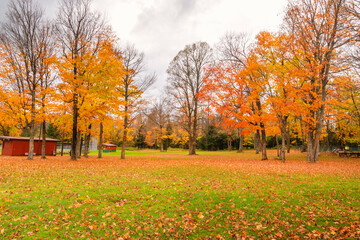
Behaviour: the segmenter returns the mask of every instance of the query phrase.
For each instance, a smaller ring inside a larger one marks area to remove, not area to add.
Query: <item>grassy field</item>
[[[31,162],[25,157],[0,157],[0,239],[183,239],[299,239],[309,238],[314,239],[360,239],[359,217],[360,213],[360,159],[339,158],[331,155],[322,155],[319,162],[315,164],[306,163],[304,154],[295,151],[289,155],[286,164],[274,159],[275,151],[269,151],[270,161],[260,161],[260,156],[251,151],[245,153],[225,152],[202,152],[197,156],[188,156],[182,151],[159,154],[153,151],[133,151],[124,161],[112,153],[105,153],[104,159],[97,159],[94,155],[87,159],[82,158],[77,161],[70,161],[68,156],[62,157],[48,157],[45,161],[37,157]]]

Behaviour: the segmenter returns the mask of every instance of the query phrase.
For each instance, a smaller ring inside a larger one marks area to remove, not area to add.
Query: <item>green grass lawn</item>
[[[92,156],[88,159],[82,158],[77,161],[70,161],[68,157],[50,157],[44,161],[37,157],[32,162],[23,157],[0,157],[0,239],[7,239],[149,239],[237,239],[246,238],[265,239],[311,238],[323,239],[360,238],[359,218],[360,206],[360,161],[356,159],[340,159],[323,155],[318,164],[306,164],[304,154],[292,153],[285,164],[275,160],[263,161],[252,151],[239,154],[232,152],[199,152],[199,156],[187,156],[185,151],[158,153],[154,151],[128,151],[127,160],[119,160],[118,153],[105,153],[103,160]],[[274,152],[270,152],[270,158],[274,159]]]
[[[149,149],[139,150],[135,149],[137,148],[128,148],[130,149],[126,149],[126,156],[148,155],[170,155],[168,154],[175,155],[188,155],[189,151],[188,149],[168,149],[168,150],[164,152],[160,152],[160,150]],[[196,150],[196,154],[199,155],[218,155],[222,156],[227,155],[234,155],[236,151],[229,151],[225,150],[221,151],[212,151]],[[116,152],[103,152],[103,156],[121,156],[121,149],[117,148]],[[98,155],[98,151],[96,150],[91,150],[89,153],[90,156],[96,156]],[[249,152],[253,152],[251,151],[246,151]]]
[[[188,155],[189,150],[185,149],[168,149],[168,150],[164,152],[160,152],[160,150],[149,149],[139,150],[131,148],[130,149],[126,149],[126,155],[132,156],[137,155],[158,155],[175,154]],[[198,150],[195,152],[199,155],[231,155],[235,152],[234,151],[228,152],[230,151],[208,151]],[[103,152],[104,157],[105,156],[121,156],[121,149],[117,149],[116,152]],[[89,154],[89,155],[96,156],[98,155],[98,151],[96,150],[91,150]]]
[[[158,150],[153,150],[149,149],[143,150],[127,149],[126,152],[126,156],[145,155],[152,155],[157,154],[155,155],[162,154],[181,154],[185,155],[188,154],[188,150],[177,149],[173,149],[165,152],[161,152]],[[103,152],[103,156],[121,156],[121,149],[117,149],[116,152]],[[96,150],[91,150],[89,153],[90,156],[96,156],[98,155],[98,151]]]

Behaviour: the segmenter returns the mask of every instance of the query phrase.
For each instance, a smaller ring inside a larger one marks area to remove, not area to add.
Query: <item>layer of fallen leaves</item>
[[[304,155],[295,152],[289,155],[286,164],[276,160],[261,161],[251,152],[243,154],[205,155],[197,156],[172,155],[132,156],[125,160],[115,157],[81,159],[77,161],[70,161],[68,157],[48,157],[45,161],[37,157],[31,162],[24,157],[0,157],[0,237],[7,239],[32,238],[41,239],[82,239],[190,239],[194,238],[211,239],[257,239],[261,238],[280,239],[288,238],[297,239],[329,239],[360,238],[359,214],[360,210],[360,160],[353,158],[339,158],[329,155],[323,156],[317,164],[306,163]]]

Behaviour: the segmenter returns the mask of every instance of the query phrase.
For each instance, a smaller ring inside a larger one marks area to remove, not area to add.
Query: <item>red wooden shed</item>
[[[2,155],[13,156],[21,156],[28,155],[30,138],[28,137],[18,137],[0,136],[0,140],[4,141],[3,142],[2,149]],[[57,142],[61,141],[57,139],[46,138],[45,154],[55,156],[56,154]],[[42,141],[42,139],[36,138],[34,140],[34,155],[41,155]]]
[[[116,150],[116,145],[107,143],[103,143],[103,150],[106,152],[115,152]]]

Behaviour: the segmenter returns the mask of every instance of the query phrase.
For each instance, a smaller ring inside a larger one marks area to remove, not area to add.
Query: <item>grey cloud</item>
[[[202,11],[215,3],[221,1],[209,0],[166,0],[164,1],[156,1],[156,5],[152,6],[149,8],[144,8],[142,12],[138,17],[137,22],[133,30],[134,33],[141,32],[145,29],[152,28],[157,28],[161,31],[164,27],[165,24],[167,28],[174,30],[182,26],[184,26],[184,22],[188,22],[190,17],[196,16],[197,13]]]
[[[174,0],[175,4],[173,5],[179,9],[178,13],[178,17],[183,15],[191,13],[191,12],[196,10],[195,8],[198,1],[194,0]],[[171,2],[170,0],[169,2]]]
[[[196,31],[199,14],[216,4],[218,4],[222,1],[216,0],[162,0],[154,2],[157,4],[147,8],[143,8],[141,13],[138,16],[136,24],[131,33],[136,45],[141,46],[146,55],[146,59],[150,70],[157,72],[158,80],[154,85],[154,89],[151,92],[153,96],[157,96],[166,84],[167,75],[166,70],[171,60],[175,57],[177,53],[185,47],[185,45],[197,41],[207,39],[199,39],[199,35]]]

